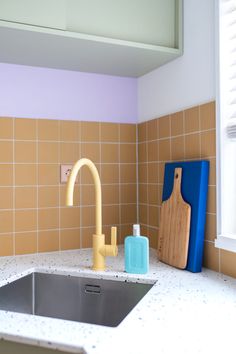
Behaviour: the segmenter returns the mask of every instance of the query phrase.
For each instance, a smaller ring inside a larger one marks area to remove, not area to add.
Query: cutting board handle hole
[[[175,176],[176,179],[179,177],[178,172]]]

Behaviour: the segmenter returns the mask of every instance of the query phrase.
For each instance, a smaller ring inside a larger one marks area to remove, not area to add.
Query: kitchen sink
[[[118,326],[120,323],[149,290],[152,288],[153,284],[147,284],[118,281],[65,275],[34,272],[0,288],[0,310],[4,310],[35,315],[44,316],[99,325],[114,327]]]

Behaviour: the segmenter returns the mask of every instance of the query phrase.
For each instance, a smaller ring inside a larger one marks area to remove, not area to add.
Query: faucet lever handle
[[[117,227],[111,227],[111,245],[116,246],[117,242]]]

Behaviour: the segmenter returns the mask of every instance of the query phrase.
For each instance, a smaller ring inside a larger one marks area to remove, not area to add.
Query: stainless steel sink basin
[[[50,317],[101,325],[116,327],[127,315],[151,288],[153,284],[148,284],[130,283],[118,281],[89,278],[54,274],[40,273],[36,272],[21,278],[0,288],[0,309],[10,311]]]

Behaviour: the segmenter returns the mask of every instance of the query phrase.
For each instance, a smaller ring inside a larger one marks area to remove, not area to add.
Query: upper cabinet
[[[182,55],[182,0],[34,0],[0,0],[0,62],[20,64],[45,67],[124,76],[138,77]]]

